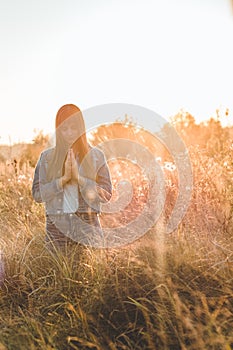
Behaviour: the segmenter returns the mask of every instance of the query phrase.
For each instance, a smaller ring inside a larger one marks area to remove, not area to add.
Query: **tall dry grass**
[[[69,247],[66,252],[52,251],[47,250],[44,244],[44,211],[42,206],[35,203],[31,196],[31,174],[9,175],[2,177],[0,184],[0,212],[1,249],[4,253],[5,271],[5,280],[0,292],[0,349],[67,350],[71,349],[122,350],[163,349],[167,350],[204,349],[229,350],[233,348],[233,268],[232,215],[233,201],[232,176],[233,168],[231,154],[226,143],[221,154],[211,157],[196,147],[190,148],[190,152],[194,171],[194,193],[188,212],[177,230],[167,237],[164,232],[164,221],[169,215],[177,195],[177,185],[173,177],[167,183],[167,199],[163,219],[142,238],[131,245],[116,249],[102,250],[83,247],[77,244]]]

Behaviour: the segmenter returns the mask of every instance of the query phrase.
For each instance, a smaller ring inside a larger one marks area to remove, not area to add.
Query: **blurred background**
[[[232,98],[233,82],[232,64],[233,60],[232,40],[233,30],[233,14],[232,1],[228,0],[150,0],[119,0],[101,0],[97,2],[90,0],[42,0],[38,2],[9,0],[0,2],[0,31],[1,41],[0,74],[1,107],[0,144],[9,144],[32,141],[39,129],[47,133],[53,131],[55,115],[59,107],[66,103],[75,103],[83,110],[96,105],[113,102],[137,104],[153,110],[165,118],[170,118],[182,110],[193,115],[197,123],[216,116],[216,109],[223,117],[222,123],[228,125],[233,123],[233,102]]]

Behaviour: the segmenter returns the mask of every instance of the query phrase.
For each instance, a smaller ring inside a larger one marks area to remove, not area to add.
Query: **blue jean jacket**
[[[88,178],[85,178],[85,184],[81,189],[78,185],[79,201],[79,206],[77,211],[81,213],[89,212],[91,210],[93,212],[100,213],[100,204],[107,202],[110,200],[112,193],[112,184],[109,169],[103,152],[97,148],[91,148],[91,154],[95,171],[97,182]],[[35,169],[32,187],[32,193],[33,197],[36,202],[45,204],[46,215],[58,215],[63,214],[63,189],[59,183],[59,179],[53,179],[52,181],[48,182],[46,178],[48,164],[53,148],[49,148],[42,152]],[[89,204],[85,196],[88,190],[93,190],[96,194],[94,201]],[[97,189],[102,189],[105,190],[100,193]]]

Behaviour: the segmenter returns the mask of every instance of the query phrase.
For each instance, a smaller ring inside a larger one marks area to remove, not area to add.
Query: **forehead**
[[[76,115],[72,115],[72,116],[66,119],[61,123],[60,127],[62,128],[70,126],[75,127],[79,127],[81,123],[80,118]]]

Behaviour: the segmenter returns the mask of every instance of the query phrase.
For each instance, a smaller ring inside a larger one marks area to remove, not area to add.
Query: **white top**
[[[63,209],[64,213],[74,213],[77,211],[79,204],[78,192],[78,188],[77,184],[72,184],[68,183],[64,186],[63,195]]]

